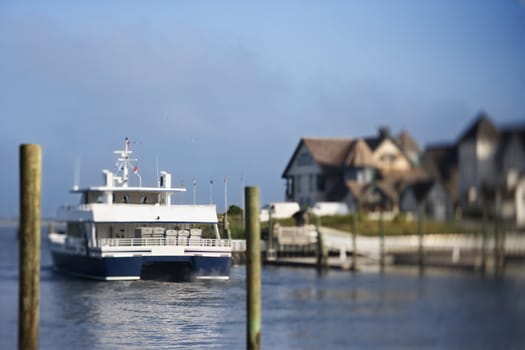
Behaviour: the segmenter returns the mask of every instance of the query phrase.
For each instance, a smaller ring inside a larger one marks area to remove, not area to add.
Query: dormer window
[[[395,154],[391,153],[386,153],[380,157],[380,160],[382,163],[389,164],[393,163],[396,159],[397,157]]]
[[[386,153],[380,156],[380,162],[383,169],[388,169],[393,165],[397,158],[397,155],[393,153]]]

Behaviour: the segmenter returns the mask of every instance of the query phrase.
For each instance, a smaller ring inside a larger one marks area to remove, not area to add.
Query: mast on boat
[[[128,187],[129,177],[129,168],[136,174],[139,179],[139,187],[142,187],[142,180],[141,176],[138,171],[137,163],[138,159],[133,159],[128,156],[133,153],[130,149],[130,141],[126,136],[124,150],[115,150],[114,153],[120,155],[117,162],[117,174],[122,174],[122,176],[115,176],[115,180],[123,187]]]

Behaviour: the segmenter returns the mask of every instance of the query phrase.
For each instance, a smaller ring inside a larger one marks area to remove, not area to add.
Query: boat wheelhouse
[[[59,220],[65,224],[65,232],[50,232],[49,237],[54,266],[57,270],[83,277],[105,280],[161,279],[166,280],[208,279],[228,279],[231,262],[231,240],[221,239],[215,205],[172,204],[171,196],[179,192],[185,192],[186,188],[171,188],[171,174],[161,171],[157,187],[142,187],[135,159],[130,159],[130,143],[126,137],[124,151],[115,151],[119,156],[116,173],[103,169],[104,185],[84,188],[75,187],[71,192],[82,196],[78,205],[60,207],[58,215]],[[139,177],[139,186],[134,187],[129,186],[129,169]]]

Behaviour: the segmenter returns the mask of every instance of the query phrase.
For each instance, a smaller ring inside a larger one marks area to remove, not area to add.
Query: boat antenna
[[[124,150],[118,150],[114,151],[115,154],[119,154],[120,156],[117,163],[118,168],[117,173],[122,173],[122,177],[119,180],[123,188],[124,187],[128,187],[129,175],[129,169],[131,169],[135,175],[139,178],[139,186],[142,187],[142,178],[138,171],[137,159],[133,159],[128,156],[133,152],[130,149],[130,142],[127,136],[125,139],[125,145]]]
[[[194,177],[192,182],[193,190],[193,203],[195,206],[196,202],[196,191],[197,181],[195,177]]]
[[[80,176],[81,158],[79,157],[75,159],[74,172],[74,182],[73,186],[76,190],[77,189],[79,188],[80,180]]]
[[[157,181],[157,187],[160,187],[160,182],[159,167],[158,156],[156,156],[156,165]]]
[[[211,179],[210,182],[210,195],[209,204],[212,204],[213,202],[213,179]]]

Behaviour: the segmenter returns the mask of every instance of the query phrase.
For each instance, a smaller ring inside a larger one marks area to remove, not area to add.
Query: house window
[[[317,190],[320,191],[324,191],[325,189],[325,176],[323,175],[317,175]]]
[[[380,157],[380,161],[384,166],[389,167],[394,163],[397,157],[396,154],[392,153],[385,153]]]
[[[294,191],[293,192],[294,187],[293,186],[294,184],[293,177],[288,177],[286,180],[286,193],[288,198],[289,198],[293,197]]]
[[[299,174],[295,179],[296,193],[301,193],[301,177]]]
[[[309,176],[309,192],[314,192],[314,179],[315,179],[313,174],[312,174],[310,175]]]
[[[363,170],[359,170],[361,171],[357,171],[357,181],[360,182],[365,182],[365,174]]]

